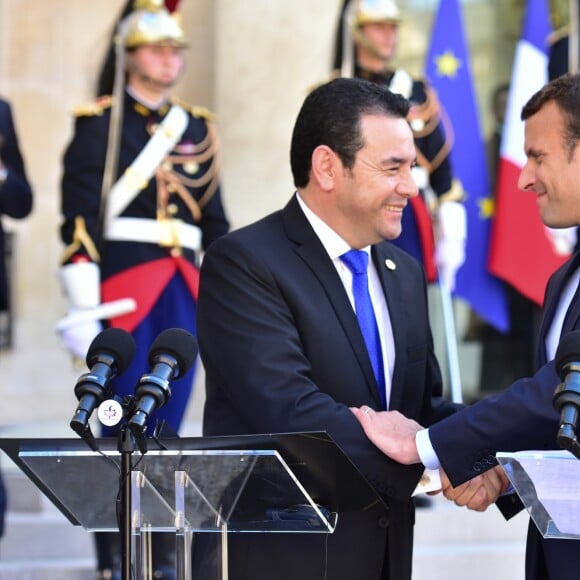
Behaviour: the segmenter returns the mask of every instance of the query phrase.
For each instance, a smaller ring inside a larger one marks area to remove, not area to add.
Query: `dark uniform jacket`
[[[103,240],[100,221],[101,203],[101,190],[107,152],[108,135],[112,101],[110,97],[101,97],[93,104],[77,109],[74,135],[64,155],[64,172],[62,182],[62,216],[61,238],[66,245],[63,263],[74,261],[78,254],[89,255],[93,261],[99,258],[91,254],[86,241],[92,242],[100,255],[101,278],[107,291],[103,297],[110,300],[126,296],[125,287],[141,283],[144,276],[156,278],[155,266],[160,261],[176,255],[193,265],[197,264],[195,250],[139,240]],[[202,249],[207,248],[211,242],[228,231],[229,225],[222,204],[219,180],[219,156],[217,138],[208,112],[201,108],[183,106],[187,113],[188,121],[183,134],[171,153],[163,160],[155,175],[148,181],[141,184],[138,193],[119,216],[156,220],[160,204],[166,209],[169,216],[201,229]],[[172,105],[168,102],[158,110],[150,110],[125,92],[123,107],[117,170],[117,178],[125,172],[148,143],[154,130],[164,119]],[[134,270],[141,279],[132,281],[130,273]],[[163,202],[162,190],[167,191],[167,200]]]
[[[0,99],[0,159],[7,171],[6,180],[0,184],[0,215],[6,215],[12,218],[24,218],[31,212],[33,203],[33,196],[31,187],[26,176],[24,163],[19,147],[10,106],[8,102]],[[0,310],[6,310],[9,306],[8,280],[5,265],[5,234],[0,220]]]

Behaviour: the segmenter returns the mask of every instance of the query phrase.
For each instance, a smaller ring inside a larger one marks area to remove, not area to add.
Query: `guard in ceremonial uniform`
[[[465,208],[462,203],[463,191],[460,183],[453,179],[450,157],[452,131],[444,126],[444,113],[435,93],[426,81],[413,78],[405,70],[392,68],[390,64],[395,54],[401,17],[399,9],[393,0],[346,0],[337,37],[335,62],[336,74],[345,77],[354,76],[386,85],[394,92],[405,96],[411,103],[408,120],[414,135],[417,152],[417,166],[413,172],[422,195],[410,200],[411,209],[403,212],[401,236],[392,242],[412,254],[424,264],[428,280],[432,282],[437,279],[450,290],[454,289],[456,272],[465,260],[466,222]]]
[[[218,142],[211,114],[202,108],[188,106],[167,95],[182,73],[186,41],[177,13],[169,11],[161,1],[137,0],[118,27],[115,89],[112,96],[103,96],[76,111],[74,135],[64,155],[61,238],[65,245],[59,276],[69,304],[69,312],[57,328],[64,342],[74,356],[84,360],[89,345],[104,325],[123,328],[134,336],[138,351],[127,371],[113,381],[112,391],[119,397],[133,394],[141,375],[151,371],[147,360],[150,346],[159,333],[167,328],[180,327],[195,335],[199,254],[229,229],[220,194]],[[171,398],[148,419],[148,434],[163,421],[176,433],[179,429],[193,386],[193,370],[171,384]],[[119,535],[99,533],[97,539],[99,578],[120,578]],[[175,578],[174,548],[153,534],[153,578]],[[103,427],[103,436],[115,436],[119,426]]]
[[[0,217],[6,215],[13,219],[22,219],[28,216],[32,210],[33,204],[33,192],[25,171],[25,165],[20,148],[10,103],[4,99],[0,99]],[[0,311],[10,311],[10,281],[5,260],[5,234],[1,218],[0,221]],[[0,539],[4,531],[4,521],[7,502],[7,495],[2,477],[0,472]]]

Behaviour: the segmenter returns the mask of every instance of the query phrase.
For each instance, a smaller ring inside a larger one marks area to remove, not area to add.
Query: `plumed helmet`
[[[180,15],[176,12],[170,12],[163,0],[135,0],[134,9],[121,23],[119,29],[119,39],[124,48],[133,48],[145,44],[164,43],[186,48],[187,42],[181,23]]]
[[[388,23],[398,26],[401,21],[401,14],[394,0],[345,0],[341,16],[341,38],[337,45],[337,53],[335,57],[335,68],[339,68],[341,76],[346,77],[352,76],[354,68],[354,44],[364,47],[371,52],[375,52],[376,49],[361,29],[365,25],[371,23]]]
[[[401,20],[401,14],[394,0],[354,0],[353,10],[351,14],[351,26],[354,28],[359,28],[364,25],[370,23],[383,22],[387,22],[395,24],[399,24]]]

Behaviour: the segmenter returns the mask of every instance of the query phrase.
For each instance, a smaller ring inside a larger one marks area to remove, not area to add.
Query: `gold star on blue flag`
[[[461,66],[461,60],[455,56],[452,50],[448,49],[442,54],[435,56],[435,61],[437,69],[437,74],[440,76],[446,76],[454,79],[458,70]]]

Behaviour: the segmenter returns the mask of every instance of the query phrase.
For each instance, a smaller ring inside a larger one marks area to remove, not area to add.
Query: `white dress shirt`
[[[390,396],[391,382],[395,358],[394,340],[390,318],[386,301],[378,275],[372,259],[368,260],[368,268],[369,291],[378,327],[385,372],[385,383],[387,407]],[[352,287],[352,273],[339,257],[351,249],[347,242],[343,239],[311,210],[296,192],[298,202],[307,219],[332,261],[344,286],[345,290],[354,309],[354,297]],[[370,245],[365,248],[355,248],[368,252],[370,257]]]

